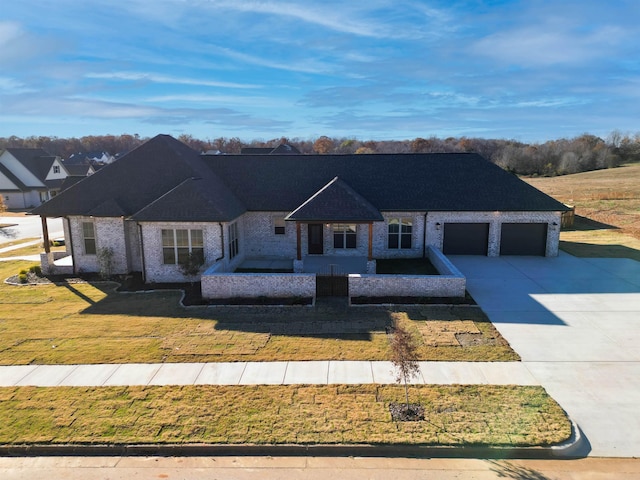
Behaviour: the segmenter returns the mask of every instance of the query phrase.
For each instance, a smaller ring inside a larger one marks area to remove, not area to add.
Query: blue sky
[[[152,136],[159,133],[190,134],[198,138],[239,137],[244,140],[286,137],[313,138],[322,135],[363,139],[402,139],[461,136],[539,141],[590,133],[604,137],[613,130],[632,133],[640,131],[640,5],[637,0],[422,1],[408,0],[326,1],[178,0],[3,0],[0,12],[0,136],[52,135],[62,137],[126,133]]]

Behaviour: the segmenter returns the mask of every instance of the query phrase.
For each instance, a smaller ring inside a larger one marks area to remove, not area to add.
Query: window
[[[400,218],[398,219],[391,219],[388,223],[388,249],[408,249],[412,248],[412,221]]]
[[[56,165],[54,165],[53,168],[53,173],[55,174],[59,174],[60,172],[60,166]]]
[[[356,248],[356,225],[340,224],[333,224],[334,246],[335,249],[350,248]]]
[[[285,222],[284,218],[283,218],[278,217],[274,218],[274,233],[277,235],[284,235],[285,233]]]
[[[179,264],[187,261],[190,254],[199,257],[200,261],[204,262],[204,254],[203,235],[202,230],[172,229],[162,229],[163,264]]]
[[[232,260],[239,252],[239,245],[238,234],[237,223],[232,223],[234,224],[229,225],[228,229],[229,245],[229,256]]]
[[[84,253],[87,255],[96,255],[96,244],[95,227],[93,222],[82,222],[82,227],[84,247]]]

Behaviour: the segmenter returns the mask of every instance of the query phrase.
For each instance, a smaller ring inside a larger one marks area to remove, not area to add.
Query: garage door
[[[547,228],[549,226],[545,223],[530,223],[526,224],[520,223],[503,223],[501,230],[501,238],[500,255],[521,255],[542,256],[546,255]]]
[[[487,255],[488,245],[489,223],[445,223],[444,228],[444,232],[443,253],[454,255]]]

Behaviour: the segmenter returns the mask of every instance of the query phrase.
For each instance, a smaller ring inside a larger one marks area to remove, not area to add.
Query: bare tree
[[[419,368],[417,351],[418,345],[417,341],[414,335],[410,332],[395,318],[390,344],[391,350],[391,361],[396,371],[396,381],[404,384],[406,401],[406,414],[411,411],[409,400],[408,384],[411,378],[419,376]]]

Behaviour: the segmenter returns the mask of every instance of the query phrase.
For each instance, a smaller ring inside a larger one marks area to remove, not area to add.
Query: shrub
[[[29,268],[29,270],[32,274],[33,273],[38,276],[41,276],[42,273],[40,265],[34,265]]]
[[[26,269],[21,269],[19,272],[19,275],[25,275],[25,277],[28,272]]]
[[[19,277],[19,282],[24,284],[27,283],[27,276],[26,272],[24,273],[20,273],[18,277]]]

